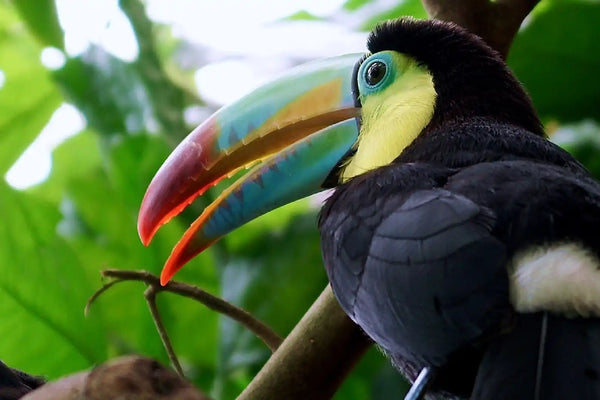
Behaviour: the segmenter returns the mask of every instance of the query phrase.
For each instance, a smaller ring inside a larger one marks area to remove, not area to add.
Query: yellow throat
[[[362,124],[358,139],[355,145],[356,153],[349,160],[340,174],[340,181],[344,182],[351,178],[376,168],[389,164],[400,155],[403,150],[414,141],[431,119],[434,111],[436,96],[432,76],[426,68],[418,65],[416,61],[391,50],[388,55],[395,70],[391,83],[382,89],[372,93],[365,93],[361,90],[360,98],[362,105]],[[360,90],[362,77],[359,70],[358,80]]]

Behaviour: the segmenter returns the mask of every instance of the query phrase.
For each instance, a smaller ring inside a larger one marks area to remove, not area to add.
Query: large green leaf
[[[508,62],[532,96],[535,105],[542,118],[556,118],[562,121],[574,121],[589,117],[600,119],[600,61],[600,40],[598,40],[598,21],[600,21],[600,1],[569,0],[563,1],[542,2],[527,24],[526,23],[517,36],[509,54]]]
[[[0,189],[0,217],[3,222],[0,227],[0,266],[2,273],[0,284],[0,313],[4,316],[0,321],[0,358],[11,365],[38,374],[42,374],[52,378],[90,366],[105,359],[106,340],[99,317],[84,318],[83,308],[92,288],[78,257],[64,240],[55,234],[61,216],[53,205],[37,200],[27,193],[17,192],[1,184]]]
[[[0,2],[0,68],[5,78],[5,83],[0,89],[0,174],[4,174],[47,123],[53,111],[57,108],[61,101],[61,96],[45,69],[40,63],[40,47],[24,30],[20,28],[20,24],[14,12],[7,3]]]

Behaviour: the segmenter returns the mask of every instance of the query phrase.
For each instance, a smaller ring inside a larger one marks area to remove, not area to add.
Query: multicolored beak
[[[196,198],[221,180],[261,162],[222,193],[187,230],[167,261],[161,275],[161,283],[165,284],[188,261],[232,230],[273,209],[321,190],[321,185],[329,172],[356,141],[358,130],[356,119],[361,112],[355,105],[352,81],[353,70],[360,55],[353,54],[324,60],[303,65],[277,80],[260,88],[233,104],[222,108],[198,127],[173,151],[152,180],[143,199],[138,219],[138,233],[146,246],[160,227],[178,214]]]

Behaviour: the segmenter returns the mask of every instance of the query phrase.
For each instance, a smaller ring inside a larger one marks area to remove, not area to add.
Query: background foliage
[[[57,107],[65,101],[76,106],[86,118],[86,128],[54,149],[51,175],[45,182],[21,191],[0,181],[0,359],[10,365],[51,379],[85,368],[120,354],[137,352],[168,362],[142,297],[142,285],[124,284],[113,289],[95,304],[86,318],[82,311],[87,298],[101,285],[98,271],[105,267],[149,270],[158,273],[171,248],[202,207],[198,205],[164,228],[149,248],[141,246],[135,228],[138,208],[148,182],[175,144],[193,127],[186,124],[182,114],[186,107],[203,103],[174,57],[178,44],[165,27],[156,25],[145,16],[143,4],[135,0],[119,1],[136,34],[140,51],[138,58],[129,64],[94,46],[78,57],[68,57],[61,69],[50,71],[40,63],[41,50],[50,46],[64,51],[64,38],[53,0],[0,0],[0,172],[3,176],[44,127]],[[238,230],[192,262],[176,278],[193,283],[244,307],[271,325],[280,335],[286,335],[327,283],[320,256],[314,206],[305,201],[292,204]],[[600,2],[589,0],[544,0],[526,21],[514,42],[508,62],[531,94],[553,140],[569,149],[600,178],[600,43],[597,39]],[[264,345],[236,324],[186,300],[163,294],[158,301],[168,330],[189,377],[217,399],[233,399],[251,379],[270,354]],[[371,350],[341,389],[339,399],[387,399],[404,384],[375,348]],[[402,15],[426,16],[419,1],[407,0],[374,15],[362,13],[376,1],[348,0],[339,11],[360,21],[357,29],[368,30],[381,20]],[[290,20],[320,18],[305,12],[290,16]]]

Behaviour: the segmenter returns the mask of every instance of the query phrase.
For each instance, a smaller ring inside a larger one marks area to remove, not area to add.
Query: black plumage
[[[22,397],[28,393],[44,384],[45,381],[39,377],[32,376],[26,373],[10,367],[0,361],[0,400],[16,400]]]
[[[324,261],[334,291],[344,310],[383,348],[400,370],[412,380],[423,366],[432,365],[439,368],[431,389],[432,396],[480,399],[600,399],[600,360],[599,319],[594,317],[573,319],[541,310],[527,315],[516,312],[509,296],[509,265],[517,253],[533,247],[573,242],[600,258],[600,186],[572,156],[546,140],[528,96],[497,54],[476,37],[451,24],[427,21],[399,20],[379,26],[369,38],[369,51],[394,50],[414,57],[431,71],[437,96],[433,118],[416,140],[391,164],[366,173],[339,185],[321,212],[320,225]]]
[[[499,399],[598,399],[600,394],[600,319],[568,318],[542,313],[520,314],[512,331],[509,335],[500,336],[496,341],[491,342],[481,363],[472,400]]]

